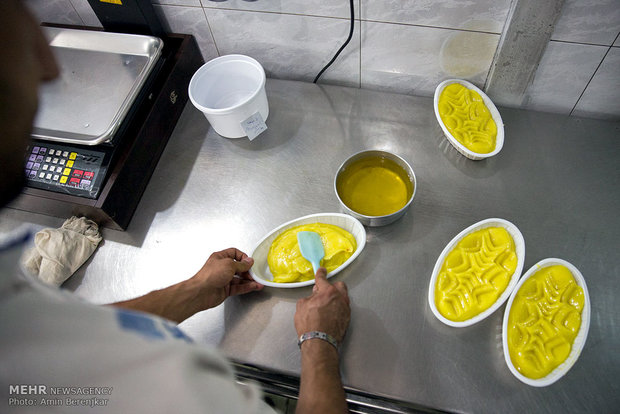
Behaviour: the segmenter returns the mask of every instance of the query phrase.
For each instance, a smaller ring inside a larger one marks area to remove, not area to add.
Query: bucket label
[[[250,140],[252,140],[264,131],[268,129],[260,113],[257,112],[252,115],[240,123],[243,129]]]

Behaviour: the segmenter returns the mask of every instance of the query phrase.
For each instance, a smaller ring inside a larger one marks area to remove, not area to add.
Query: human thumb
[[[251,268],[254,263],[254,259],[250,257],[246,257],[239,261],[234,262],[235,264],[236,269],[235,269],[237,273],[241,273],[246,272]]]

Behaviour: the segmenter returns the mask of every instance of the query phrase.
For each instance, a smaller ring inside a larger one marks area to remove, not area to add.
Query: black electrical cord
[[[345,42],[336,53],[331,60],[319,73],[314,79],[313,83],[317,83],[318,80],[321,76],[334,62],[342,51],[349,43],[352,37],[354,29],[354,9],[353,0],[350,0],[350,29],[348,37]]]

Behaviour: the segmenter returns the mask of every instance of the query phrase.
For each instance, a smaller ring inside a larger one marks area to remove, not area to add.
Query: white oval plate
[[[504,140],[504,125],[500,114],[496,107],[489,97],[481,90],[471,83],[464,80],[454,79],[450,79],[440,83],[436,88],[434,95],[434,110],[437,120],[449,142],[462,154],[468,158],[474,160],[479,160],[493,156],[500,152],[503,146]],[[493,151],[485,154],[473,152],[460,143],[449,131],[443,122],[439,113],[438,104],[439,98],[444,88],[454,83],[459,83],[467,88],[475,91],[480,94],[484,103],[489,110],[494,121],[495,121],[497,128],[496,145]]]
[[[254,280],[266,286],[282,288],[296,288],[311,285],[315,283],[314,279],[302,282],[286,283],[279,283],[273,282],[273,276],[270,271],[267,260],[269,249],[272,243],[278,235],[291,228],[300,225],[315,223],[333,224],[342,228],[353,235],[357,244],[357,248],[351,257],[340,266],[327,274],[327,278],[334,276],[349,265],[360,254],[364,247],[366,242],[366,232],[364,226],[355,218],[347,214],[335,213],[319,213],[298,218],[283,224],[270,232],[258,243],[251,255],[254,260],[254,264],[250,270],[250,274]]]
[[[525,244],[523,236],[517,227],[509,221],[498,218],[489,218],[476,223],[463,230],[449,242],[439,256],[433,270],[430,282],[428,299],[430,308],[435,316],[442,322],[453,327],[464,327],[472,325],[484,319],[490,315],[496,310],[508,299],[517,283],[524,265],[525,253]],[[505,290],[495,303],[486,310],[475,316],[467,320],[458,322],[447,319],[440,313],[435,304],[435,297],[434,293],[437,279],[440,270],[446,257],[456,244],[467,235],[474,232],[489,227],[502,227],[506,229],[513,239],[517,256],[517,266]]]
[[[590,321],[590,300],[585,280],[579,270],[570,263],[564,260],[555,258],[547,258],[537,263],[528,270],[515,288],[508,301],[505,312],[503,321],[502,334],[503,350],[506,362],[511,372],[521,381],[531,386],[540,387],[551,385],[567,373],[577,360],[585,344],[589,329]],[[581,326],[579,332],[575,338],[571,351],[566,360],[545,377],[538,379],[531,379],[526,377],[517,371],[511,360],[508,349],[507,337],[508,317],[515,297],[518,291],[526,280],[539,270],[554,265],[562,265],[568,268],[574,277],[577,284],[583,289],[584,295],[584,305],[581,316]]]

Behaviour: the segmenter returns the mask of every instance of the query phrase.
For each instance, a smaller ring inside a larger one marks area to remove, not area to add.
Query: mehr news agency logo
[[[72,386],[49,386],[37,384],[39,385],[9,385],[9,393],[8,406],[39,406],[94,407],[107,406],[109,398],[112,393],[113,387],[98,387],[88,386],[84,387]]]

